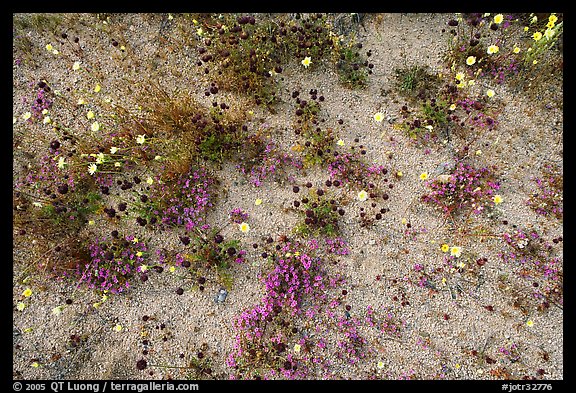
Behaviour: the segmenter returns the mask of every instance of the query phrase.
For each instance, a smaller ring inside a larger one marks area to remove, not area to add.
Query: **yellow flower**
[[[444,252],[448,252],[449,250],[449,245],[447,244],[442,244],[441,247],[441,251]]]
[[[342,139],[340,139],[337,141],[337,145],[340,146],[344,146],[345,143],[344,142]]]
[[[402,178],[403,174],[401,171],[397,171],[396,176],[400,178],[401,176]]]
[[[456,266],[461,269],[465,267],[465,263],[461,261],[456,265]]]
[[[32,290],[29,288],[28,288],[24,290],[22,294],[25,297],[30,297],[32,294]]]
[[[93,119],[95,117],[94,112],[90,110],[90,111],[87,112],[86,117],[89,119]]]
[[[44,117],[43,122],[43,124],[47,124],[51,123],[52,120],[51,119],[49,116],[45,116],[47,117]]]
[[[172,20],[173,18],[173,17],[169,12],[168,16],[168,20]]]
[[[41,365],[37,362],[33,362],[32,364],[31,362],[31,366],[35,368],[37,368]]]
[[[384,367],[384,362],[380,361],[377,363],[377,368],[379,369],[383,369]]]
[[[202,36],[204,33],[203,29],[201,27],[197,29],[197,34],[200,36]]]
[[[98,93],[99,91],[100,93],[101,88],[102,87],[98,84],[97,83],[94,89],[94,92]]]
[[[311,57],[305,57],[301,62],[302,65],[306,68],[308,68],[310,65],[312,61],[311,62]]]
[[[140,251],[139,250],[136,254],[137,257],[142,257],[143,253]],[[141,271],[143,272],[147,270],[147,267],[144,265],[141,266]]]
[[[134,244],[138,243],[139,241],[140,240],[136,237],[134,237],[132,241]]]
[[[503,198],[499,195],[495,195],[493,199],[493,200],[495,204],[499,204],[503,202]]]
[[[526,32],[529,30],[528,26],[525,26],[524,29],[525,33]]]
[[[143,135],[138,135],[136,139],[136,142],[139,144],[144,144],[145,142],[145,134],[141,134]]]
[[[242,222],[243,223],[239,224],[239,228],[241,232],[246,233],[250,230],[250,227],[248,223]]]
[[[535,65],[538,63],[538,60],[533,60],[532,64]]]
[[[449,110],[454,111],[456,108],[456,104],[451,104],[449,108]]]
[[[118,324],[114,326],[113,330],[117,332],[119,332],[123,329],[122,325]]]
[[[475,80],[469,80],[468,82],[468,86],[472,86],[475,85]]]
[[[515,46],[513,50],[513,53],[518,54],[521,50],[519,47]]]
[[[73,64],[72,68],[75,72],[76,71],[80,69],[80,63],[81,62],[77,61]]]
[[[486,93],[489,98],[490,96],[490,98],[494,96],[495,94],[494,90],[490,89],[488,89]]]
[[[263,201],[261,201],[263,200],[259,198],[255,200],[255,205],[257,206],[261,205]]]
[[[476,57],[474,56],[469,56],[466,60],[466,64],[470,66],[474,64],[475,64],[476,60]]]
[[[531,20],[530,23],[532,24],[537,22],[538,21],[538,17],[535,15],[534,15]]]
[[[549,19],[549,22],[554,23],[556,23],[558,19],[556,15],[555,14],[551,14],[548,19]]]
[[[500,48],[496,45],[490,45],[487,49],[487,53],[489,54],[493,54],[498,53],[499,49]]]
[[[121,162],[115,162],[114,165],[116,167],[120,167],[121,166]]]
[[[374,120],[378,122],[381,122],[384,118],[384,117],[383,113],[379,112],[374,115]]]
[[[86,101],[82,98],[80,98],[77,103],[77,105],[85,105],[86,103]]]
[[[464,73],[460,72],[456,74],[455,79],[460,81],[465,77]]]
[[[172,274],[176,269],[175,268],[175,266],[170,266],[169,270]]]
[[[542,37],[542,33],[538,32],[535,32],[532,37],[535,41],[539,41]]]
[[[529,327],[533,327],[534,323],[532,320],[528,320],[526,323],[527,326]]]
[[[358,194],[358,198],[360,201],[364,201],[368,198],[368,194],[365,190],[361,190]]]
[[[150,176],[146,179],[146,183],[150,185],[153,184],[153,180]]]
[[[51,51],[53,50],[53,46],[49,43],[50,44],[47,44],[45,48],[46,48],[47,51]]]
[[[31,118],[32,115],[31,112],[26,112],[22,115],[22,119],[25,120],[27,120]]]
[[[461,253],[461,247],[456,246],[452,246],[450,249],[451,256],[460,257]]]
[[[95,225],[95,221],[93,220],[89,220],[88,223],[88,225]]]
[[[555,24],[554,22],[548,22],[546,26],[548,26],[546,27],[550,29],[554,28]]]
[[[100,130],[100,124],[97,122],[93,122],[91,126],[91,130],[94,132],[96,132]]]
[[[18,311],[22,311],[27,307],[25,303],[21,302],[18,302],[16,308]]]
[[[497,14],[494,18],[494,23],[498,24],[502,23],[502,22],[504,18],[502,14]]]
[[[295,344],[294,347],[294,351],[295,353],[299,353],[301,349],[301,345],[297,344]]]
[[[115,154],[118,150],[118,148],[113,146],[113,147],[110,148],[110,154]]]
[[[427,180],[429,176],[427,172],[422,172],[424,173],[421,173],[419,177],[421,181],[422,180]]]

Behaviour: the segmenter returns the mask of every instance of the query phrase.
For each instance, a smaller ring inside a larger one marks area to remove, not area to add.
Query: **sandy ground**
[[[251,124],[267,123],[284,149],[296,144],[293,128],[291,91],[317,89],[325,98],[321,115],[346,146],[363,144],[367,159],[386,166],[390,173],[403,172],[401,180],[390,176],[389,200],[378,204],[390,210],[371,228],[361,228],[357,215],[363,203],[355,199],[357,191],[341,189],[351,200],[340,226],[352,252],[330,267],[332,274],[341,273],[346,283],[330,294],[337,297],[342,289],[349,291],[342,304],[352,305],[351,316],[362,319],[368,305],[377,310],[388,310],[403,324],[400,337],[395,339],[365,325],[361,331],[367,341],[365,358],[353,365],[334,360],[333,379],[520,379],[525,375],[552,380],[563,379],[563,309],[554,306],[541,313],[531,302],[525,307],[514,306],[514,288],[520,288],[521,297],[530,298],[530,287],[499,259],[502,240],[457,236],[445,223],[440,214],[417,200],[426,190],[418,176],[423,172],[435,173],[441,163],[449,161],[462,142],[456,138],[451,145],[426,152],[413,144],[389,122],[376,123],[372,116],[377,112],[396,117],[405,100],[395,92],[394,69],[411,64],[427,64],[436,72],[446,72],[442,59],[447,35],[442,33],[450,14],[384,14],[368,16],[355,32],[364,50],[372,50],[373,73],[365,90],[351,90],[341,86],[331,65],[306,73],[298,62],[287,64],[280,76],[279,104],[274,115],[255,106]],[[221,285],[214,274],[208,274],[204,292],[191,285],[182,270],[152,274],[146,283],[137,282],[125,295],[112,296],[97,309],[92,305],[101,298],[96,293],[25,271],[44,257],[34,254],[31,237],[14,237],[13,324],[13,375],[15,379],[98,379],[229,378],[230,371],[225,362],[234,344],[233,318],[259,302],[265,290],[257,277],[267,271],[260,255],[262,248],[254,249],[250,245],[288,233],[299,218],[289,209],[294,199],[291,185],[309,182],[321,188],[328,175],[320,170],[292,171],[293,181],[269,182],[255,188],[228,163],[217,175],[230,191],[221,197],[209,220],[215,223],[226,223],[228,212],[238,207],[250,213],[250,232],[243,234],[230,225],[222,234],[238,236],[248,252],[246,263],[232,267],[234,282],[224,303],[213,301]],[[476,159],[476,165],[497,165],[501,170],[503,202],[491,218],[482,215],[473,222],[499,233],[514,225],[534,228],[550,239],[562,235],[562,221],[537,215],[524,204],[534,187],[530,177],[540,175],[545,162],[562,162],[562,108],[545,108],[547,96],[535,103],[527,96],[498,85],[497,98],[502,104],[498,128],[484,133],[469,149],[483,151]],[[79,38],[84,50],[82,60],[102,69],[102,93],[118,98],[126,91],[126,79],[141,77],[149,70],[169,91],[185,81],[193,96],[210,103],[202,94],[209,81],[195,65],[197,54],[170,50],[157,38],[166,16],[114,15],[106,26],[93,15],[79,15],[68,34]],[[60,57],[45,54],[37,68],[14,64],[13,85],[13,111],[15,118],[27,110],[20,98],[30,92],[29,82],[45,78],[74,102],[83,90],[91,90],[90,78],[71,72],[71,65],[78,58],[63,44]],[[431,269],[442,266],[441,243],[459,244],[470,259],[470,270],[447,275],[447,283],[437,291],[419,287],[413,267],[417,262]],[[14,145],[15,177],[27,157],[23,152],[40,155],[50,137],[50,128],[41,124],[26,128],[19,120],[14,127],[25,133]],[[125,224],[150,239],[149,246],[181,247],[178,231],[160,233],[146,232],[129,220]],[[213,374],[200,376],[185,367],[201,350],[209,361]],[[125,61],[108,43],[121,30],[129,56]],[[41,49],[55,38],[31,31],[32,42]],[[34,290],[23,312],[15,309],[27,286]],[[95,231],[108,232],[104,218],[96,217]],[[74,300],[57,316],[50,311],[68,299]],[[518,357],[507,356],[499,349],[516,345]],[[136,361],[146,357],[149,367],[141,372],[136,367]],[[65,111],[51,115],[64,121],[76,115]],[[474,266],[475,256],[489,260],[483,267]],[[418,233],[408,237],[403,219]],[[70,346],[71,335],[82,337],[79,345]],[[328,340],[339,333],[329,330],[324,333]],[[186,290],[180,297],[174,292],[179,286]],[[264,200],[260,207],[253,204],[257,198]],[[123,327],[119,333],[112,328],[119,324]],[[243,104],[232,100],[230,106]]]

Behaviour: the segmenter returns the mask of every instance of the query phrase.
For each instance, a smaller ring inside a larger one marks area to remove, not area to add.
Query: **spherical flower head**
[[[30,297],[32,294],[32,290],[29,288],[28,288],[24,290],[22,294],[25,297]]]
[[[441,251],[444,252],[448,252],[450,248],[448,244],[442,244],[441,247]]]
[[[360,201],[364,201],[367,200],[368,196],[368,194],[365,190],[361,190],[358,194],[358,198]]]
[[[457,246],[453,246],[450,248],[450,252],[451,256],[460,257],[462,249],[460,249],[462,248]]]
[[[309,58],[308,56],[304,58],[301,62],[302,65],[306,68],[308,68],[312,62],[310,56]]]
[[[91,126],[91,130],[94,132],[96,132],[100,130],[100,124],[97,122],[93,122]]]
[[[239,224],[239,228],[241,232],[246,233],[250,230],[250,227],[248,223],[244,222],[243,222]]]
[[[535,32],[532,36],[535,41],[539,41],[542,37],[542,33],[540,32]]]
[[[490,89],[488,89],[486,93],[486,95],[490,98],[492,98],[495,94],[494,90]]]
[[[474,56],[469,56],[466,60],[466,64],[470,66],[476,63],[476,57]]]
[[[494,23],[499,24],[501,24],[502,23],[504,18],[502,14],[497,14],[494,18]]]
[[[21,302],[18,302],[16,308],[18,311],[22,311],[27,307],[25,303]]]
[[[136,142],[139,144],[144,144],[145,142],[146,137],[145,134],[141,134],[143,135],[138,135],[136,139]]]
[[[81,62],[78,61],[74,62],[74,63],[72,67],[73,70],[76,71],[80,69],[80,63]]]
[[[427,172],[422,172],[424,173],[421,173],[419,177],[421,181],[422,180],[427,180],[429,176]]]
[[[496,205],[497,205],[503,202],[503,198],[499,195],[494,195],[493,200]]]
[[[97,170],[97,165],[94,163],[90,163],[88,167],[88,172],[90,175],[94,175],[94,174]]]
[[[513,53],[518,54],[521,50],[519,47],[515,46],[513,50]]]
[[[374,120],[378,122],[382,122],[384,118],[384,117],[383,113],[379,112],[374,115]]]
[[[499,52],[499,47],[496,45],[490,45],[487,49],[487,53],[490,54],[495,54]]]

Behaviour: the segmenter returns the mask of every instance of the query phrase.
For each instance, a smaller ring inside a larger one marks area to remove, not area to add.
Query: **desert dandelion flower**
[[[25,297],[30,297],[32,294],[32,290],[29,288],[28,288],[24,290],[22,294]]]
[[[424,172],[419,175],[420,180],[427,180],[429,176],[427,172]]]
[[[344,142],[342,139],[339,139],[336,144],[339,146],[344,146],[345,143]]]
[[[460,257],[462,249],[460,249],[462,248],[457,246],[453,246],[450,248],[450,252],[451,256]]]
[[[246,233],[250,230],[250,227],[248,223],[244,222],[243,222],[239,224],[239,228],[241,232]]]
[[[18,311],[22,311],[27,307],[25,303],[21,302],[18,302],[16,308]]]
[[[308,68],[312,62],[310,56],[309,58],[308,56],[304,58],[301,62],[302,65],[306,68]]]
[[[101,86],[99,84],[96,84],[95,88],[94,86],[94,92],[98,93],[99,92],[101,91]]]
[[[499,195],[495,195],[493,198],[493,200],[495,204],[499,204],[503,202],[503,198]]]
[[[143,135],[138,135],[136,139],[136,142],[139,144],[144,144],[145,142],[145,134],[141,134]]]
[[[490,89],[488,89],[486,93],[487,96],[491,98],[495,95],[495,94],[494,90]]]
[[[255,205],[257,206],[261,205],[263,201],[261,201],[263,200],[259,198],[255,200]]]
[[[518,54],[521,50],[519,47],[515,46],[513,50],[513,53]]]
[[[441,247],[441,251],[444,252],[448,252],[450,248],[448,244],[442,244]]]
[[[80,69],[80,64],[82,64],[78,61],[74,62],[74,63],[72,67],[73,70],[76,71]]]
[[[496,45],[490,45],[487,49],[487,53],[490,54],[495,54],[499,52],[499,47]]]
[[[502,23],[504,18],[502,14],[496,14],[498,15],[494,16],[494,23],[499,24],[501,24]]]
[[[300,353],[301,347],[301,345],[297,344],[295,344],[293,350],[294,348],[294,352],[296,353]]]
[[[383,113],[379,112],[375,114],[374,115],[374,120],[378,122],[382,122],[384,118],[384,117]]]
[[[86,115],[87,118],[89,119],[93,119],[95,116],[94,112],[91,110],[89,110]]]
[[[364,201],[368,198],[368,194],[365,190],[361,190],[358,194],[358,198],[360,201]]]
[[[469,56],[466,60],[466,64],[470,66],[476,63],[476,57],[474,56]]]
[[[91,126],[91,130],[94,132],[96,132],[100,130],[100,124],[97,122],[93,122]]]

